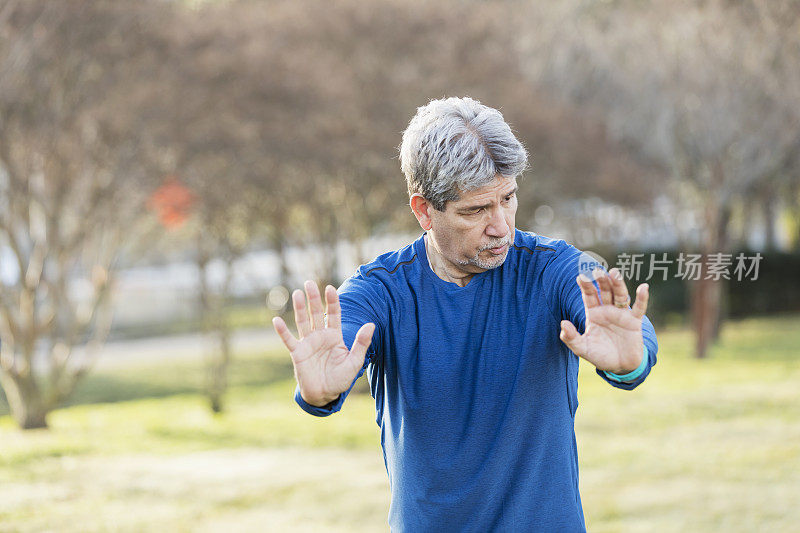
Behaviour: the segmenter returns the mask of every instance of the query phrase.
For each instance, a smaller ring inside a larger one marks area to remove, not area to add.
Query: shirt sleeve
[[[567,320],[573,323],[582,335],[585,331],[585,313],[580,288],[576,281],[579,271],[579,263],[582,258],[582,252],[573,246],[562,241],[561,245],[555,247],[552,258],[548,262],[544,272],[544,286],[548,289],[547,293],[554,316],[558,321]],[[649,319],[644,315],[642,322],[643,345],[647,348],[648,359],[647,366],[638,378],[630,382],[619,382],[609,377],[602,371],[596,369],[597,374],[614,387],[626,390],[632,390],[642,383],[647,377],[655,364],[658,345],[654,329]]]
[[[345,281],[338,291],[341,307],[343,340],[348,349],[351,349],[357,332],[365,324],[370,322],[374,323],[376,327],[363,364],[347,391],[341,393],[337,399],[324,406],[314,406],[307,403],[300,394],[299,386],[295,388],[294,398],[297,404],[306,412],[312,415],[322,417],[331,415],[341,409],[347,397],[357,381],[363,374],[370,363],[376,363],[380,361],[382,352],[380,348],[385,329],[385,299],[383,293],[383,286],[376,280],[371,279],[359,271],[352,277]]]

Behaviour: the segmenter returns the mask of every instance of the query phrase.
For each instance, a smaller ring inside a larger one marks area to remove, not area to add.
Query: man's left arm
[[[601,377],[614,386],[626,390],[631,390],[644,381],[655,364],[658,347],[656,336],[651,321],[644,315],[649,297],[649,287],[645,284],[638,286],[633,307],[626,286],[618,270],[613,268],[610,272],[596,270],[591,274],[594,280],[579,274],[582,253],[571,245],[565,245],[549,263],[546,269],[545,280],[551,291],[552,302],[561,319],[560,338],[576,355],[592,363]]]
[[[652,324],[646,315],[642,319],[643,351],[643,359],[641,365],[641,371],[636,375],[620,375],[607,372],[596,369],[597,374],[613,386],[625,390],[632,390],[642,383],[646,379],[657,360],[656,356],[658,349],[658,345],[656,335]]]

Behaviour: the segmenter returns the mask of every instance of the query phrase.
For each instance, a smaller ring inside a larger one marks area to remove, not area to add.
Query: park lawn
[[[197,391],[203,380],[202,369],[185,361],[115,368],[91,375],[75,395],[72,404],[51,414],[51,430],[19,432],[7,415],[0,418],[0,531],[385,531],[389,495],[372,400],[368,395],[352,395],[342,413],[323,420],[303,414],[290,399],[294,385],[287,355],[276,347],[261,354],[241,354],[233,368],[227,414],[214,417]],[[659,362],[646,384],[631,393],[609,387],[585,364],[581,368],[576,430],[581,468],[581,492],[589,531],[798,531],[800,510],[800,316],[730,322],[708,360],[698,361],[690,358],[691,336],[682,330],[659,332]]]

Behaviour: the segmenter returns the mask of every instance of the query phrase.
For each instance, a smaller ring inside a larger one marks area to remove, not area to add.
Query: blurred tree
[[[0,273],[0,379],[14,417],[22,428],[46,427],[46,414],[65,400],[91,365],[99,344],[104,340],[111,322],[108,297],[117,257],[136,232],[136,221],[142,218],[143,185],[147,182],[146,155],[149,150],[145,136],[130,135],[139,123],[137,104],[145,100],[151,85],[142,81],[158,75],[158,65],[147,52],[158,41],[151,3],[138,3],[135,7],[112,3],[31,1],[5,2],[0,9],[0,247],[13,258],[14,271]],[[86,351],[76,359],[74,346],[86,342]]]
[[[416,106],[443,92],[451,80],[473,76],[464,82],[486,88],[507,66],[516,67],[501,48],[486,46],[500,34],[495,17],[488,20],[454,3],[444,7],[394,1],[377,2],[370,10],[355,1],[340,2],[320,11],[312,1],[273,1],[269,10],[251,2],[210,3],[197,10],[184,12],[170,53],[169,86],[181,88],[161,95],[162,114],[171,118],[159,121],[158,139],[173,155],[173,167],[164,171],[179,173],[200,199],[197,221],[197,259],[201,274],[201,298],[203,313],[220,342],[209,368],[212,409],[219,410],[225,371],[230,356],[228,327],[219,306],[230,300],[224,284],[216,289],[204,281],[208,264],[217,258],[230,267],[249,245],[265,237],[282,259],[282,284],[290,284],[284,253],[287,243],[305,242],[320,251],[316,274],[322,283],[339,283],[337,245],[345,240],[357,244],[376,231],[388,230],[401,212],[409,220],[405,189],[395,153],[401,132]],[[463,17],[448,17],[448,9],[456,8]],[[475,69],[462,69],[466,57],[474,63]],[[475,83],[478,68],[486,75],[479,85]]]
[[[351,0],[337,3],[320,12],[307,2],[273,2],[269,14],[254,13],[252,3],[228,4],[225,9],[238,9],[236,32],[253,26],[250,49],[261,51],[260,69],[237,77],[239,84],[254,76],[263,87],[272,84],[291,87],[297,97],[278,99],[281,115],[263,102],[247,106],[262,126],[262,137],[271,139],[267,149],[275,162],[261,168],[281,168],[279,175],[270,176],[283,201],[273,207],[273,235],[292,235],[274,228],[290,224],[294,239],[300,237],[324,251],[322,265],[317,274],[320,280],[338,282],[335,245],[344,240],[357,244],[379,230],[418,230],[408,207],[405,187],[395,152],[401,135],[416,107],[441,96],[470,95],[501,109],[532,151],[537,183],[523,187],[524,202],[531,211],[519,218],[529,223],[534,206],[566,197],[597,195],[625,204],[642,204],[652,193],[651,168],[635,160],[603,131],[594,117],[583,117],[534,89],[522,72],[516,50],[516,37],[507,27],[515,6],[503,1],[473,3],[384,0],[365,7],[363,3]],[[277,41],[282,61],[267,59],[268,51]],[[290,138],[292,147],[281,147]]]
[[[235,262],[256,243],[267,239],[279,251],[284,279],[288,274],[283,248],[301,235],[292,229],[292,215],[296,205],[310,201],[306,192],[311,161],[318,157],[325,139],[325,120],[337,103],[329,99],[330,88],[336,86],[331,76],[304,60],[309,59],[303,48],[301,11],[278,3],[270,11],[249,2],[234,2],[181,12],[180,30],[176,31],[170,56],[169,85],[180,89],[166,92],[161,98],[162,116],[169,118],[160,122],[159,137],[172,155],[172,172],[180,173],[199,200],[195,218],[195,257],[199,273],[199,301],[204,329],[215,337],[215,348],[207,359],[207,392],[212,410],[221,413],[231,354],[231,327],[228,318]],[[222,282],[212,283],[208,271],[213,263],[223,268]]]
[[[797,154],[800,150],[800,113],[796,104],[800,95],[800,53],[797,46],[800,33],[800,9],[794,0],[764,3],[745,1],[687,1],[667,3],[622,1],[610,4],[571,2],[534,4],[525,23],[537,31],[522,31],[521,44],[530,78],[603,119],[612,135],[636,149],[644,157],[669,169],[675,178],[666,187],[677,205],[690,207],[699,215],[702,225],[684,238],[687,245],[709,255],[729,249],[732,215],[736,207],[760,195],[769,210],[777,190],[789,187],[798,180]],[[720,283],[706,278],[706,270],[692,288],[692,311],[697,340],[695,353],[702,358],[720,325]]]
[[[405,187],[395,152],[401,135],[416,107],[441,96],[469,95],[501,109],[532,151],[536,185],[523,187],[522,223],[532,220],[533,207],[565,197],[598,196],[637,206],[651,196],[650,163],[630,157],[626,148],[600,126],[605,116],[555,99],[529,82],[520,66],[516,36],[507,23],[516,16],[520,4],[497,0],[487,2],[382,0],[369,3],[347,0],[320,7],[312,0],[249,1],[211,2],[202,5],[148,1],[132,5],[84,0],[61,3],[6,2],[0,9],[0,74],[0,146],[9,208],[2,212],[10,230],[0,234],[18,252],[19,274],[3,280],[4,314],[3,351],[8,373],[32,356],[36,339],[52,331],[62,355],[91,330],[101,339],[109,319],[100,320],[116,258],[142,215],[144,199],[170,224],[188,218],[180,233],[192,249],[200,272],[199,301],[205,327],[217,338],[215,355],[209,358],[209,397],[213,409],[221,410],[230,350],[226,307],[231,301],[233,265],[254,246],[271,246],[281,258],[281,285],[293,285],[285,254],[289,245],[319,249],[319,262],[302,274],[336,284],[339,280],[338,243],[360,244],[369,236],[382,231],[418,230],[408,208]],[[63,342],[65,318],[76,305],[69,286],[97,271],[95,318]],[[36,227],[42,215],[57,232],[77,231],[76,246],[63,251],[49,228],[45,239]],[[178,201],[168,187],[150,195],[166,175],[175,175],[191,193]],[[56,291],[63,286],[59,314],[47,315],[43,310]],[[210,283],[209,265],[224,265],[220,284]],[[125,255],[133,261],[156,243],[141,243]],[[75,380],[66,382],[49,406],[65,396]],[[25,329],[20,312],[38,326]],[[103,252],[105,260],[90,260],[91,254]],[[17,303],[32,300],[35,312]],[[43,262],[41,280],[37,283],[38,262]],[[55,260],[64,261],[59,275]],[[159,228],[150,216],[150,230]]]

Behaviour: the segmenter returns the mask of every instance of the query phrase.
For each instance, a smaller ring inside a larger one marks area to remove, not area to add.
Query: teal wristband
[[[643,374],[648,365],[649,357],[649,353],[647,347],[643,346],[643,357],[638,367],[631,372],[623,375],[619,375],[605,371],[606,376],[615,381],[623,383],[635,381],[637,379]]]

